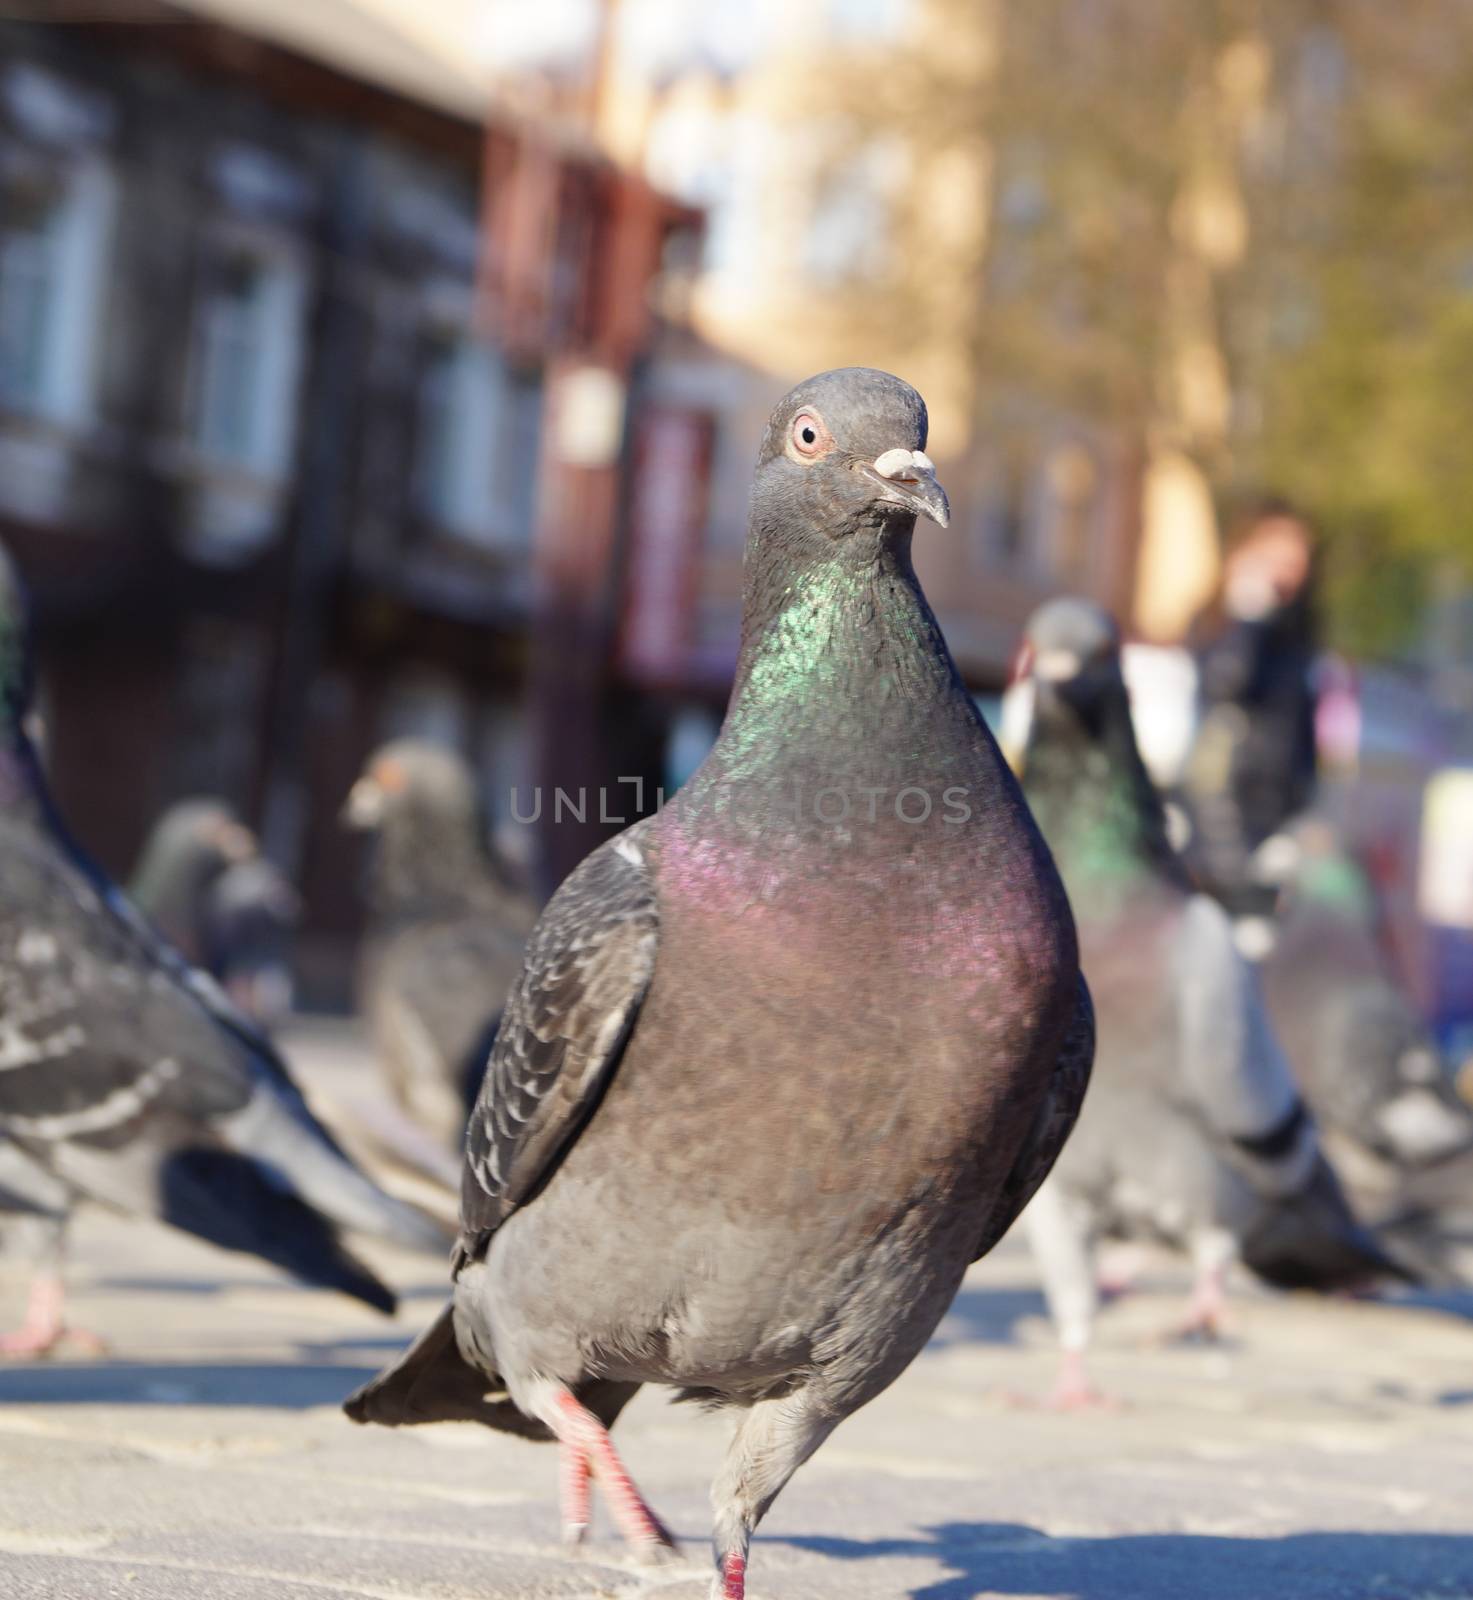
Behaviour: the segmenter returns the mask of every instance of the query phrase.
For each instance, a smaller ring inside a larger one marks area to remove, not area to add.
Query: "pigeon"
[[[28,623],[18,577],[0,551],[0,1208],[28,1217],[47,1233],[47,1269],[34,1283],[26,1324],[5,1343],[8,1354],[45,1354],[65,1337],[59,1267],[62,1229],[76,1199],[157,1217],[218,1245],[258,1255],[308,1282],[341,1290],[387,1312],[394,1296],[340,1241],[339,1228],[371,1233],[420,1250],[443,1247],[441,1231],[419,1213],[382,1193],[347,1160],[315,1119],[274,1048],[204,975],[175,952],[70,838],[54,806],[26,727],[32,672]]]
[[[1326,817],[1310,812],[1259,849],[1262,872],[1280,885],[1275,942],[1260,971],[1270,1017],[1357,1207],[1370,1221],[1384,1246],[1430,1288],[1473,1288],[1473,1109],[1457,1092],[1449,1066],[1387,963],[1377,938],[1374,890]]]
[[[1213,1336],[1221,1319],[1226,1269],[1239,1255],[1265,1279],[1284,1286],[1329,1288],[1359,1284],[1397,1269],[1353,1217],[1264,1012],[1254,973],[1237,951],[1229,918],[1215,901],[1195,891],[1169,841],[1163,809],[1138,753],[1120,661],[1120,637],[1111,616],[1090,602],[1068,597],[1047,603],[1029,620],[1020,664],[1034,697],[1022,760],[1023,790],[1059,864],[1078,923],[1083,963],[1098,1008],[1099,1048],[1094,1087],[1074,1135],[1024,1219],[1064,1352],[1053,1403],[1065,1408],[1097,1403],[1084,1360],[1097,1302],[1092,1245],[1104,1233],[1151,1237],[1189,1249],[1197,1274],[1183,1332]]]
[[[190,964],[213,971],[210,929],[210,900],[214,889],[231,865],[254,858],[258,848],[256,838],[224,801],[204,797],[179,800],[163,811],[151,830],[127,888],[131,901]]]
[[[516,977],[535,910],[486,848],[475,782],[465,762],[454,752],[424,741],[402,738],[378,749],[351,790],[344,813],[348,824],[375,834],[369,886],[371,918],[358,976],[361,1001],[394,1096],[416,1122],[448,1146],[459,1147],[502,1009]]]
[[[281,871],[260,854],[258,840],[225,802],[207,797],[177,801],[161,815],[147,840],[127,892],[134,903],[185,959],[211,973],[241,1010],[264,1027],[279,1021],[289,1011],[291,998],[290,943],[300,912],[300,899]]]
[[[814,377],[785,396],[771,416],[757,460],[746,554],[742,643],[732,699],[713,751],[668,804],[599,847],[563,883],[533,931],[469,1127],[452,1300],[401,1360],[345,1402],[351,1418],[393,1426],[457,1417],[561,1444],[564,1528],[575,1539],[588,1526],[591,1479],[603,1488],[621,1532],[640,1553],[657,1553],[670,1539],[622,1466],[607,1430],[642,1383],[736,1413],[732,1440],[714,1486],[714,1597],[742,1600],[751,1533],[788,1479],[843,1419],[890,1384],[924,1346],[972,1261],[999,1240],[1053,1161],[1077,1113],[1092,1061],[1092,1017],[1063,888],[1013,778],[960,679],[910,562],[917,515],[946,526],[950,508],[926,455],[926,408],[914,389],[887,373],[849,368]]]

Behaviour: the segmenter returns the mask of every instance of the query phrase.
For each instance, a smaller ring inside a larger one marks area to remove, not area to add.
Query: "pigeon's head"
[[[204,887],[233,865],[252,859],[260,849],[254,833],[236,817],[231,807],[222,800],[200,797],[180,800],[171,805],[156,822],[145,851],[145,861],[154,859],[161,870],[174,871]]]
[[[1018,669],[1019,678],[1031,685],[1037,718],[1073,717],[1097,732],[1102,706],[1124,691],[1120,654],[1121,640],[1116,622],[1103,607],[1079,597],[1063,597],[1048,602],[1034,612],[1026,625]]]
[[[950,505],[924,449],[927,439],[927,411],[921,396],[901,379],[874,369],[848,368],[825,372],[800,384],[781,400],[771,415],[759,454],[753,494],[754,529],[813,543],[816,555],[844,547],[858,532],[910,531],[919,513],[946,527]]]
[[[204,796],[176,801],[160,815],[150,832],[128,890],[133,899],[162,933],[194,963],[205,964],[213,954],[210,899],[231,867],[256,857],[259,847],[255,836],[225,801]]]
[[[380,831],[418,827],[429,829],[445,827],[474,831],[478,825],[478,802],[474,778],[464,760],[455,752],[425,740],[407,738],[390,742],[376,750],[350,791],[342,818],[352,828]]]
[[[32,696],[32,661],[27,604],[23,584],[7,552],[0,546],[0,734],[9,735],[19,729],[28,711]]]

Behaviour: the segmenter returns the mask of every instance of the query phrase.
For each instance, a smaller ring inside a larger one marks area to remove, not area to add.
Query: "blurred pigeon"
[[[535,912],[530,900],[513,886],[486,847],[474,777],[459,755],[426,741],[404,739],[387,744],[375,754],[349,794],[344,820],[376,834],[370,872],[371,922],[364,944],[359,983],[361,1002],[395,1097],[422,1127],[458,1149],[502,1010],[518,971]]]
[[[785,1483],[840,1421],[886,1387],[924,1346],[972,1260],[993,1246],[1046,1172],[1071,1125],[1089,1073],[1093,1027],[1064,892],[1018,790],[958,675],[910,564],[915,515],[948,521],[948,505],[925,455],[926,409],[912,388],[886,374],[851,368],[809,380],[777,405],[759,453],[747,550],[742,650],[731,705],[715,748],[670,805],[593,852],[559,889],[533,933],[470,1127],[453,1301],[401,1361],[346,1403],[352,1417],[391,1425],[458,1417],[562,1443],[565,1527],[576,1537],[588,1523],[590,1474],[602,1484],[624,1536],[648,1553],[670,1539],[626,1477],[606,1429],[643,1382],[738,1412],[733,1440],[714,1488],[716,1597],[741,1600],[750,1534]]]
[[[209,918],[210,897],[219,881],[233,863],[244,862],[257,854],[257,840],[225,801],[202,797],[176,801],[160,815],[146,840],[127,890],[134,904],[190,964],[212,970]]]
[[[380,1192],[346,1160],[314,1118],[272,1046],[233,1008],[209,978],[184,962],[72,842],[54,808],[24,726],[31,676],[28,631],[18,581],[0,552],[0,1113],[0,1206],[49,1221],[52,1253],[72,1200],[81,1197],[155,1216],[220,1245],[257,1254],[309,1282],[339,1289],[387,1311],[393,1296],[339,1241],[337,1227],[372,1233],[416,1248],[437,1248],[442,1236],[428,1220]],[[6,1342],[8,1353],[42,1353],[65,1336],[56,1261],[34,1287],[26,1327]]]
[[[1055,1402],[1072,1407],[1095,1400],[1082,1361],[1097,1304],[1092,1245],[1104,1232],[1152,1236],[1189,1248],[1198,1276],[1184,1331],[1214,1333],[1220,1316],[1225,1270],[1237,1254],[1268,1280],[1285,1286],[1350,1286],[1395,1269],[1352,1217],[1265,1016],[1253,972],[1236,950],[1230,921],[1215,901],[1193,891],[1169,842],[1161,805],[1138,754],[1121,667],[1117,629],[1103,609],[1082,600],[1062,599],[1043,606],[1027,625],[1024,656],[1034,696],[1023,766],[1024,791],[1058,860],[1078,922],[1082,957],[1100,1020],[1098,1070],[1079,1128],[1025,1219],[1065,1351]]]
[[[1393,976],[1377,938],[1375,898],[1371,886],[1326,819],[1311,813],[1259,849],[1263,872],[1281,885],[1276,941],[1260,973],[1270,1016],[1354,1201],[1392,1253],[1432,1287],[1473,1287],[1473,1109],[1458,1095],[1449,1068],[1410,1000]]]
[[[290,945],[300,912],[299,897],[280,871],[260,854],[257,839],[225,802],[206,797],[177,801],[162,814],[148,838],[128,890],[133,902],[185,959],[213,975],[240,1009],[264,1027],[278,1022],[289,1010],[291,997]]]

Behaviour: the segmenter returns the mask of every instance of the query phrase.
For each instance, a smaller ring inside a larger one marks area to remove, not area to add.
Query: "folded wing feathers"
[[[1264,1194],[1294,1194],[1310,1179],[1320,1152],[1313,1120],[1305,1113],[1291,1072],[1267,1018],[1256,976],[1236,947],[1227,913],[1204,895],[1194,895],[1187,905],[1178,955],[1183,1070],[1192,1101],[1218,1139],[1225,1153]],[[1282,1144],[1273,1137],[1278,1129],[1289,1134]]]
[[[596,1100],[652,975],[657,941],[655,898],[642,853],[633,842],[638,826],[588,858],[557,893],[532,935],[522,972],[508,1001],[467,1138],[467,1164],[463,1194],[464,1248],[474,1253],[509,1211],[537,1188]]]

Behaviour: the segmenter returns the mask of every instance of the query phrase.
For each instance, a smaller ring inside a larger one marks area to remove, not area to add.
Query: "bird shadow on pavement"
[[[88,1291],[133,1294],[174,1294],[205,1298],[232,1293],[301,1294],[304,1286],[290,1279],[242,1278],[180,1278],[161,1276],[99,1276],[87,1284]],[[443,1300],[448,1292],[447,1281],[438,1280],[404,1285],[394,1284],[394,1292],[400,1301],[419,1300]]]
[[[961,1343],[973,1344],[1016,1345],[1018,1324],[1031,1319],[1048,1319],[1047,1305],[1041,1290],[1030,1287],[996,1288],[964,1285],[959,1291],[932,1340],[933,1344],[943,1346]]]
[[[1388,1298],[1387,1303],[1398,1307],[1437,1313],[1464,1321],[1473,1322],[1473,1291],[1462,1289],[1405,1289]]]
[[[1306,1600],[1389,1600],[1394,1596],[1452,1600],[1473,1592],[1473,1536],[1458,1534],[1322,1531],[1263,1538],[1178,1533],[1056,1538],[1024,1524],[950,1523],[924,1528],[916,1538],[863,1540],[805,1536],[777,1541],[834,1559],[864,1561],[886,1557],[935,1559],[949,1569],[942,1577],[908,1591],[910,1600],[979,1600],[985,1596],[1027,1596],[1037,1600],[1252,1600],[1275,1594]]]
[[[37,1364],[0,1368],[0,1405],[153,1405],[170,1404],[300,1410],[339,1405],[346,1396],[376,1373],[377,1368],[332,1364],[221,1363],[217,1364],[104,1362]]]

